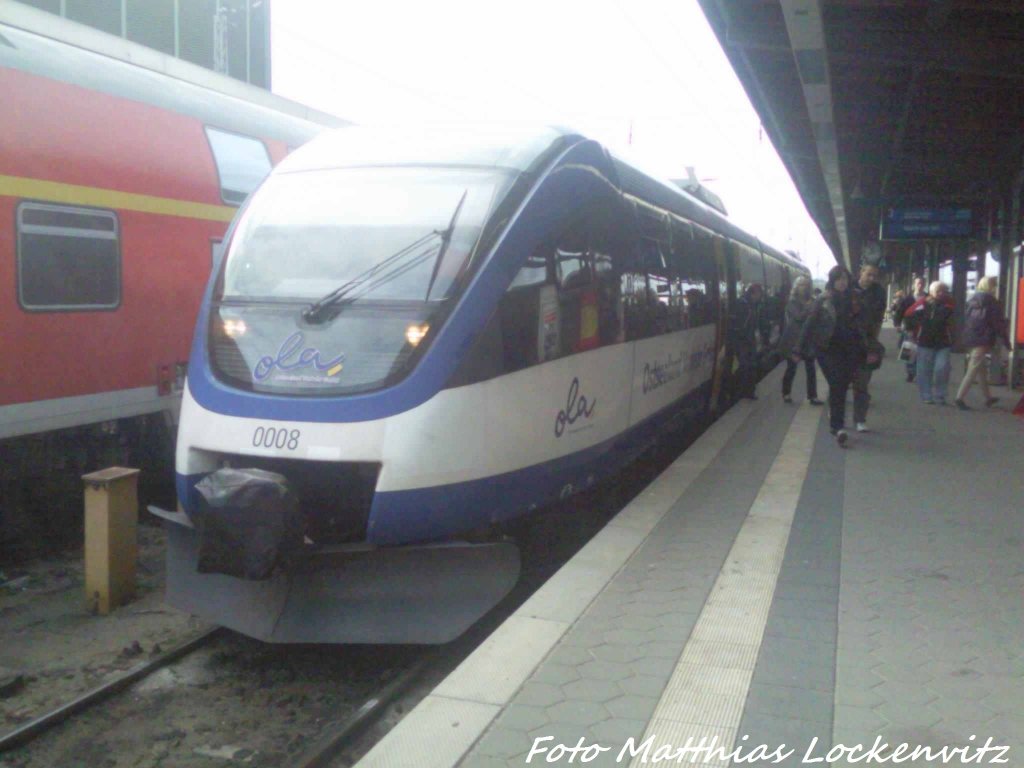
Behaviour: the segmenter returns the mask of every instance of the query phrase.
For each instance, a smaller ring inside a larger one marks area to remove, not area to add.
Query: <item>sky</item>
[[[272,80],[275,93],[360,124],[382,125],[406,122],[527,121],[571,127],[663,178],[685,178],[691,166],[705,185],[721,197],[733,221],[775,247],[797,251],[816,276],[823,276],[835,261],[807,211],[696,0],[518,0],[514,3],[458,0],[380,0],[358,3],[335,0],[277,0],[272,6]]]

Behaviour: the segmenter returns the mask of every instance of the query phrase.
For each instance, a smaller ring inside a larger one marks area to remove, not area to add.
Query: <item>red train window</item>
[[[20,204],[17,211],[18,271],[18,300],[24,309],[35,311],[74,311],[115,309],[119,306],[121,289],[120,272],[119,227],[117,216],[111,211],[26,202]]]

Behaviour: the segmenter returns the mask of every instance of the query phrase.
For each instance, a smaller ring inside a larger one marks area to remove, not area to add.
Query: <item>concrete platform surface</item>
[[[665,765],[1008,765],[1024,768],[1024,463],[1024,420],[1009,413],[1019,396],[1002,389],[1000,406],[967,412],[921,402],[899,363],[890,358],[875,375],[869,433],[854,434],[846,451],[834,444],[822,409],[800,402],[803,372],[798,373],[795,405],[781,403],[778,369],[760,384],[757,403],[742,402],[723,417],[361,760],[360,766],[516,766],[528,764]],[[962,356],[956,356],[949,400],[963,370]],[[895,351],[895,334],[882,339]]]

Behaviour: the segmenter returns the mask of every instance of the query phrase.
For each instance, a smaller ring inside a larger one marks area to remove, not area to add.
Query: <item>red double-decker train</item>
[[[79,474],[114,462],[153,466],[166,457],[169,477],[174,420],[200,298],[227,225],[246,196],[285,155],[334,121],[256,89],[195,68],[195,83],[4,23],[0,25],[0,325],[0,542],[58,541],[80,515]],[[167,59],[179,72],[192,66]]]

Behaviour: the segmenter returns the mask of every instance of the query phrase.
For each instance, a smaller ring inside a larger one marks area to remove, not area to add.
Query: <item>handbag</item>
[[[899,360],[909,363],[912,363],[916,361],[917,349],[917,344],[910,340],[906,340],[902,343],[899,355]]]

